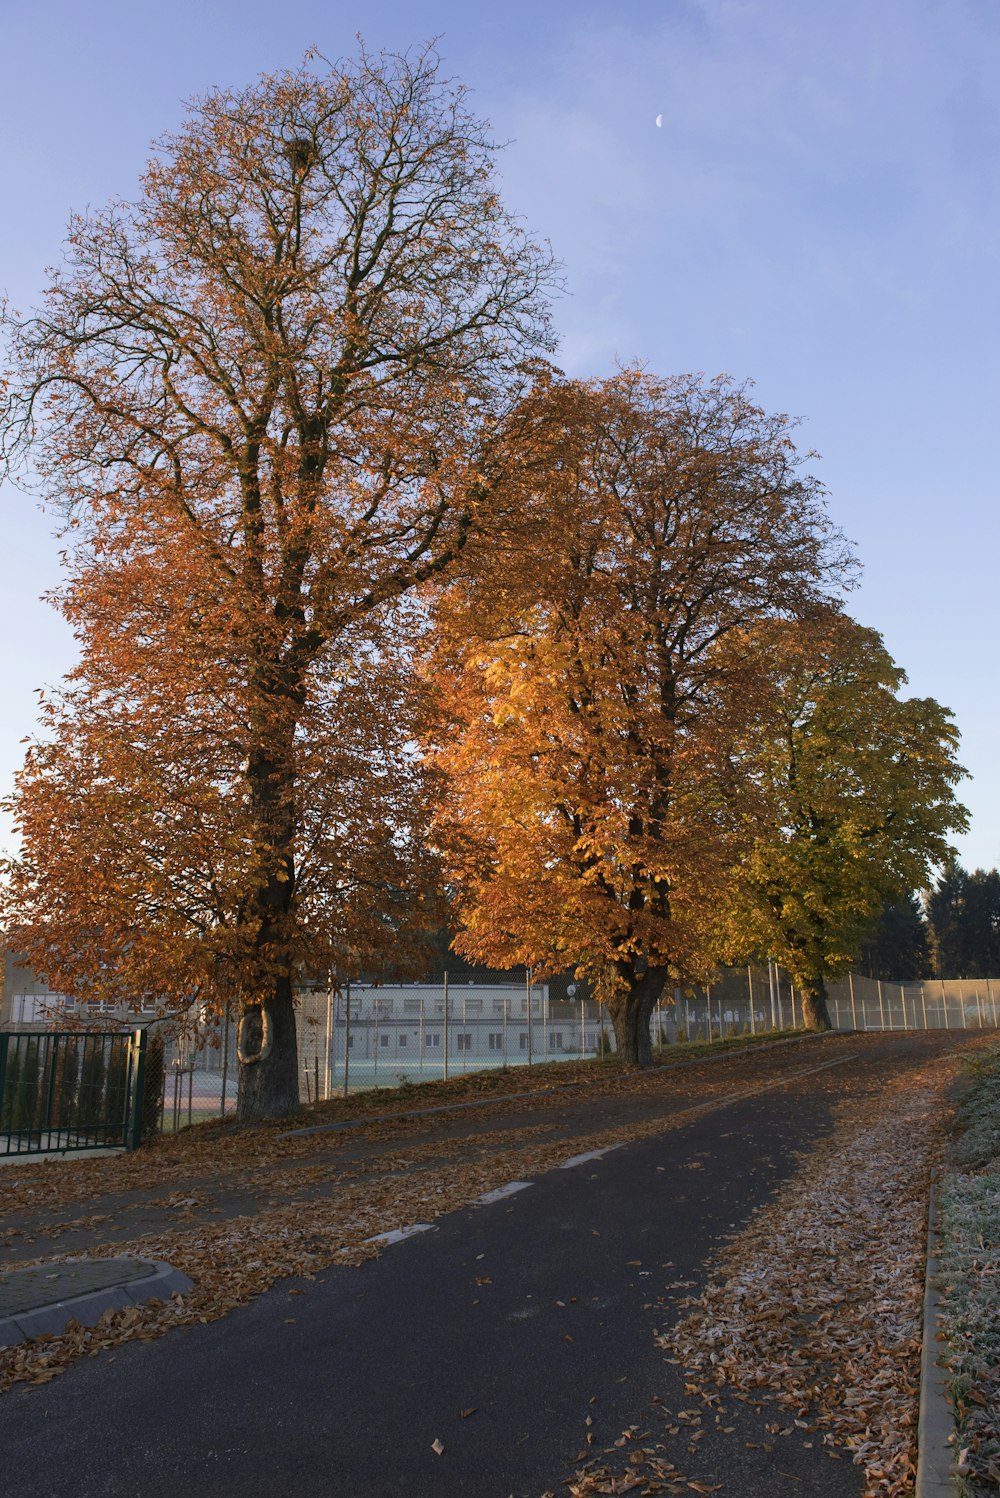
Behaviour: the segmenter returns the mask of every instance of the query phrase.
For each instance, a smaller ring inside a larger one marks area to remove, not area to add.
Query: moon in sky
[[[662,114],[658,114],[655,119],[655,123],[657,127],[662,127],[663,118]]]

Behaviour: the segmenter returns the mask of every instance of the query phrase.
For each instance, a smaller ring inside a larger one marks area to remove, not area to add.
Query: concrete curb
[[[946,1374],[937,1362],[938,1340],[939,1296],[936,1288],[938,1223],[937,1218],[936,1187],[932,1182],[929,1195],[925,1284],[918,1424],[918,1451],[914,1498],[955,1498],[958,1488],[954,1475],[955,1427],[953,1410],[946,1398]]]
[[[142,1304],[154,1299],[168,1299],[172,1294],[187,1292],[194,1284],[184,1273],[163,1261],[150,1261],[145,1266],[149,1272],[118,1284],[112,1283],[79,1295],[22,1310],[0,1320],[0,1348],[45,1335],[59,1336],[72,1319],[87,1327],[96,1325],[105,1310],[123,1308],[133,1304]],[[114,1264],[114,1260],[64,1261],[56,1267],[70,1269],[73,1265]]]
[[[499,1105],[544,1096],[560,1090],[576,1089],[580,1084],[575,1081],[555,1083],[551,1086],[513,1094],[498,1093],[489,1097],[448,1103],[416,1109],[361,1116],[327,1124],[307,1126],[286,1131],[276,1136],[280,1140],[324,1133],[341,1132],[364,1127],[378,1123]],[[715,1054],[726,1058],[745,1055],[751,1052],[761,1052],[814,1038],[823,1032],[804,1032],[772,1041],[764,1041],[751,1046],[727,1049]],[[707,1049],[700,1056],[655,1065],[650,1071],[673,1071],[701,1064],[712,1056],[711,1050]],[[845,1034],[856,1032],[832,1031],[828,1034]]]
[[[26,1151],[0,1154],[0,1167],[22,1165],[30,1165],[53,1160],[63,1161],[71,1158],[76,1161],[92,1158],[104,1158],[114,1155],[122,1155],[128,1152],[124,1147],[76,1149],[69,1147],[59,1150],[34,1152]]]

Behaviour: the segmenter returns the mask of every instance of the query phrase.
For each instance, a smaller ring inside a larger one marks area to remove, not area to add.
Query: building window
[[[390,1042],[390,1035],[387,1033],[382,1033],[380,1037],[381,1045],[386,1048]]]
[[[471,1033],[459,1033],[457,1036],[457,1050],[468,1052],[472,1050],[472,1040],[473,1038]]]
[[[503,1032],[491,1032],[488,1037],[488,1045],[490,1051],[503,1051]]]
[[[527,1032],[520,1032],[519,1041],[521,1051],[522,1050],[528,1050],[528,1036]]]
[[[398,1045],[401,1047],[405,1047],[408,1042],[408,1038],[406,1034],[400,1034],[398,1037]]]
[[[483,1012],[483,999],[464,999],[465,1013],[470,1016],[480,1016]]]
[[[440,1036],[437,1032],[430,1034],[426,1034],[424,1040],[425,1048],[437,1048],[440,1044]]]
[[[353,1049],[355,1041],[355,1036],[351,1033],[347,1038],[347,1043],[348,1049]]]
[[[421,1010],[422,999],[417,998],[405,998],[403,1001],[403,1008],[405,1013],[412,1014],[419,1014]]]
[[[563,1032],[549,1032],[549,1049],[563,1049]]]

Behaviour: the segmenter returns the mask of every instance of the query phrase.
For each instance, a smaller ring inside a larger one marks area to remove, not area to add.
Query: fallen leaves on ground
[[[380,1253],[368,1239],[386,1231],[436,1219],[507,1183],[515,1173],[523,1179],[542,1174],[576,1153],[605,1148],[686,1126],[698,1113],[716,1108],[721,1096],[748,1097],[804,1065],[798,1046],[775,1052],[756,1076],[708,1063],[683,1074],[683,1087],[693,1099],[676,1098],[681,1086],[666,1071],[634,1077],[618,1072],[615,1081],[625,1096],[647,1096],[674,1087],[678,1110],[591,1133],[545,1140],[553,1125],[536,1123],[459,1140],[445,1138],[401,1146],[340,1175],[329,1161],[301,1168],[295,1160],[317,1149],[316,1136],[278,1142],[271,1131],[246,1131],[238,1154],[227,1136],[194,1154],[182,1145],[178,1151],[188,1167],[214,1153],[217,1189],[224,1170],[240,1167],[237,1179],[244,1179],[247,1149],[259,1143],[263,1157],[250,1170],[258,1193],[284,1188],[283,1199],[265,1204],[252,1213],[207,1220],[190,1210],[155,1230],[88,1248],[89,1257],[129,1256],[166,1260],[195,1281],[191,1292],[129,1310],[106,1312],[96,1327],[70,1327],[57,1337],[32,1340],[0,1351],[0,1391],[44,1372],[58,1373],[74,1360],[133,1340],[151,1340],[176,1326],[210,1322],[262,1293],[281,1276],[308,1276],[333,1265],[358,1265]],[[121,1158],[86,1162],[91,1180],[116,1181],[119,1191],[134,1190],[145,1151]],[[167,1157],[167,1170],[154,1152],[149,1164],[156,1184],[175,1176],[176,1162]],[[64,1182],[73,1165],[60,1163],[35,1175]],[[290,1179],[298,1188],[306,1178],[315,1193],[287,1198]],[[188,1182],[165,1200],[182,1202],[195,1193]],[[21,1260],[16,1267],[59,1260],[51,1255],[42,1260]],[[320,1136],[339,1145],[345,1136]]]
[[[942,1093],[954,1070],[939,1063],[921,1074],[887,1079],[880,1098],[842,1103],[833,1134],[806,1157],[797,1174],[717,1257],[705,1293],[688,1303],[685,1318],[656,1339],[703,1389],[722,1389],[753,1402],[787,1409],[790,1421],[771,1432],[784,1437],[796,1427],[823,1433],[822,1440],[845,1446],[865,1471],[865,1498],[895,1498],[911,1490],[915,1469],[927,1197],[930,1166],[940,1145]]]

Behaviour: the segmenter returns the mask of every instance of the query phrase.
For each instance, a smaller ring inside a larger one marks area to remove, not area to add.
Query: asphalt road
[[[675,1302],[704,1283],[704,1260],[719,1239],[735,1231],[795,1168],[795,1155],[830,1129],[830,1104],[851,1061],[709,1114],[571,1169],[556,1169],[509,1198],[453,1214],[360,1267],[328,1270],[311,1282],[283,1282],[225,1319],[85,1359],[44,1388],[13,1390],[0,1400],[0,1449],[5,1492],[16,1498],[85,1494],[92,1498],[500,1498],[558,1492],[593,1434],[592,1456],[634,1425],[640,1445],[662,1441],[685,1476],[742,1498],[786,1492],[843,1498],[862,1492],[860,1471],[793,1436],[777,1443],[764,1432],[765,1416],[732,1399],[691,1456],[686,1437],[666,1437],[662,1409],[686,1408],[682,1370],[669,1364],[654,1343],[653,1329],[669,1324]]]

